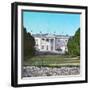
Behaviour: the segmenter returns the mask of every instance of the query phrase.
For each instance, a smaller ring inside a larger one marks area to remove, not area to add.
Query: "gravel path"
[[[58,68],[54,67],[55,68],[49,67],[42,67],[28,66],[24,66],[23,69],[22,73],[22,77],[32,77],[45,76],[53,76],[66,75],[76,75],[80,74],[80,67],[62,67]]]

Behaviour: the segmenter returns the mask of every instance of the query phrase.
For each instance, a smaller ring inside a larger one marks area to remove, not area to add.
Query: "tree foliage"
[[[24,45],[24,57],[25,59],[29,57],[29,58],[33,56],[34,56],[35,50],[34,45],[35,47],[35,41],[32,35],[28,32],[27,32],[26,28],[23,27],[24,35],[23,33],[24,37],[24,43],[23,41]]]
[[[68,47],[68,53],[71,55],[75,55],[79,56],[80,54],[80,28],[78,28],[74,36],[70,38],[67,45]]]

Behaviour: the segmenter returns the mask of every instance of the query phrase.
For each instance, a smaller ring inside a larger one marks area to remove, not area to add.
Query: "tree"
[[[74,36],[70,38],[67,45],[68,47],[68,53],[71,55],[75,55],[80,56],[80,28],[78,28]]]
[[[35,47],[35,41],[33,36],[28,32],[27,32],[26,28],[23,27],[23,31],[24,31],[23,35],[24,39],[23,46],[24,44],[24,60],[25,60],[29,57],[30,58],[34,56],[35,50],[34,45]]]

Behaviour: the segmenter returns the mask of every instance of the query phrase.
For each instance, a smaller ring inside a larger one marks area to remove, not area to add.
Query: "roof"
[[[45,38],[70,38],[70,36],[66,35],[62,35],[50,34],[32,34],[33,37],[38,37],[42,38],[40,37]]]

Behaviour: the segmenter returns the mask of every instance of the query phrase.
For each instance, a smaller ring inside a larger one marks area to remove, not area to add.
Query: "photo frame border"
[[[88,42],[88,15],[87,17],[88,13],[88,7],[86,6],[82,6],[66,5],[52,4],[36,3],[30,3],[26,2],[28,3],[20,2],[15,2],[11,4],[11,86],[16,87],[32,86],[36,86],[47,85],[53,85],[64,84],[68,84],[83,83],[87,83],[88,81],[88,59],[87,61],[88,57],[88,53],[87,48],[88,50],[88,44],[87,46]],[[84,9],[85,11],[85,31],[86,29],[85,34],[85,53],[86,51],[85,56],[85,80],[74,81],[70,81],[56,82],[39,83],[25,84],[18,84],[18,6],[21,6],[19,5],[28,6],[37,6],[41,7],[39,6],[43,7],[41,6],[48,7],[63,8],[69,8],[80,9]]]

